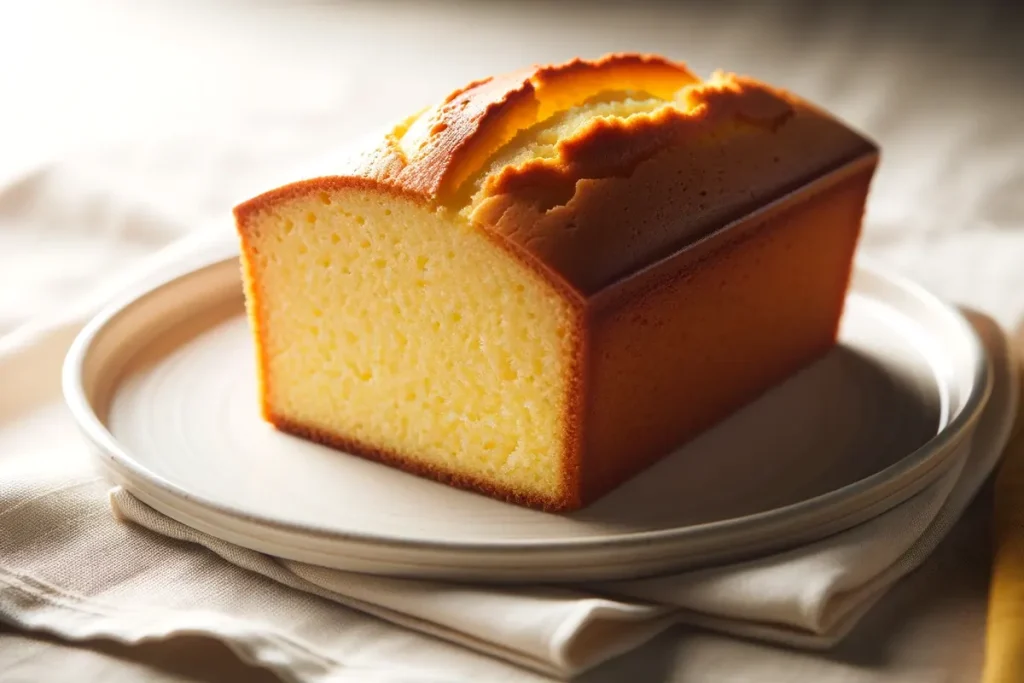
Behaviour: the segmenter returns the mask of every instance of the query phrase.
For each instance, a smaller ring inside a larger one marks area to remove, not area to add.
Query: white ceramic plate
[[[861,266],[856,271],[841,330],[841,344],[833,352],[584,511],[564,516],[531,511],[451,488],[277,432],[258,417],[253,353],[244,312],[237,257],[222,255],[113,304],[86,327],[69,353],[64,374],[67,402],[113,480],[162,513],[219,538],[274,555],[347,570],[449,579],[551,581],[632,577],[751,556],[814,540],[860,523],[907,499],[945,471],[954,448],[969,434],[988,396],[991,381],[983,349],[972,328],[957,312],[916,287]]]

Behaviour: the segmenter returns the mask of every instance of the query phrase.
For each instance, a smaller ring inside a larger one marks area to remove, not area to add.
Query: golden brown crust
[[[471,216],[473,222],[528,247],[529,251],[587,297],[633,272],[696,240],[732,220],[858,158],[877,156],[875,145],[837,121],[796,100],[747,79],[724,76],[710,82],[686,88],[681,95],[689,108],[668,107],[629,118],[596,118],[556,145],[556,155],[501,169],[487,180]]]
[[[395,178],[395,183],[401,187],[442,201],[458,189],[494,152],[517,132],[549,117],[556,112],[578,105],[600,92],[628,88],[668,97],[685,84],[698,80],[685,67],[656,56],[613,54],[591,61],[578,59],[559,65],[526,69],[482,80],[453,93],[441,104],[424,112],[402,138],[401,147],[412,151],[404,160],[406,165]]]
[[[241,220],[236,220],[240,237],[241,258],[240,263],[248,319],[255,343],[257,387],[260,403],[260,412],[264,419],[269,419],[270,410],[269,401],[270,392],[269,369],[269,359],[264,341],[266,334],[265,322],[266,316],[263,310],[263,298],[259,290],[259,276],[255,268],[257,257],[256,246],[243,227],[246,223]]]
[[[398,187],[435,199],[440,195],[443,187],[457,184],[468,171],[462,170],[482,162],[490,149],[498,145],[517,130],[530,124],[536,119],[539,107],[528,72],[517,72],[483,80],[450,96],[439,106],[422,113],[397,143],[402,150],[402,169],[394,176],[393,183]]]
[[[630,176],[638,164],[672,147],[696,143],[713,135],[717,127],[731,123],[745,124],[765,132],[773,132],[795,115],[795,109],[785,96],[751,80],[730,75],[718,75],[712,81],[685,87],[679,94],[684,107],[664,107],[651,113],[632,116],[628,118],[596,117],[570,137],[558,141],[556,157],[538,159],[516,166],[507,166],[486,180],[485,195],[529,193],[552,185],[574,185],[579,180]]]

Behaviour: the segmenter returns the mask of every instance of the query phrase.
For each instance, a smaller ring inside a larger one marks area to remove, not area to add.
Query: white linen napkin
[[[368,672],[350,661],[360,657],[349,628],[340,642],[324,642],[335,620],[364,620],[353,609],[405,627],[381,638],[379,625],[365,627],[376,634],[360,641],[361,648],[387,648],[420,632],[560,678],[577,674],[642,643],[673,623],[681,622],[797,647],[824,648],[839,640],[893,583],[920,565],[955,522],[998,460],[1017,410],[1016,363],[998,326],[987,317],[971,314],[995,364],[995,391],[970,445],[952,469],[910,501],[861,526],[812,545],[756,561],[664,578],[567,588],[533,587],[496,588],[366,576],[330,570],[258,554],[204,535],[159,514],[119,488],[109,491],[110,515],[101,497],[106,485],[89,467],[65,414],[52,404],[60,360],[82,316],[73,316],[51,328],[26,331],[0,341],[0,372],[5,390],[0,405],[0,617],[27,628],[41,629],[72,639],[106,637],[131,642],[185,631],[220,638],[247,660],[270,666],[295,681],[367,680]],[[388,680],[474,680],[472,655],[447,651],[445,668],[407,670],[399,666]],[[202,237],[167,250],[159,260],[161,271],[207,243]],[[195,552],[205,547],[228,562],[194,562]],[[296,600],[284,586],[324,600]],[[459,677],[451,676],[451,661],[459,660]],[[31,445],[36,458],[16,457]],[[149,531],[174,542],[157,544]],[[45,469],[38,466],[43,456],[55,459]],[[151,268],[132,277],[150,278]],[[53,450],[38,448],[48,440]]]

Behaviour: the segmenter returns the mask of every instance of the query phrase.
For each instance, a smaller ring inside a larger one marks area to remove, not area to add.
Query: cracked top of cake
[[[719,71],[702,80],[684,65],[654,55],[610,54],[595,60],[576,59],[559,65],[532,67],[475,81],[394,126],[386,135],[342,160],[331,175],[277,189],[238,207],[243,212],[315,187],[344,186],[374,188],[411,198],[493,234],[532,256],[579,292],[589,294],[774,199],[860,157],[877,158],[877,146],[823,110],[790,93],[749,78]]]

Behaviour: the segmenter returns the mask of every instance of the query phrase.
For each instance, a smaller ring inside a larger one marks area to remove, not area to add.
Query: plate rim
[[[794,524],[793,519],[816,517],[816,511],[842,505],[844,499],[867,498],[872,491],[885,489],[884,482],[900,482],[888,494],[879,494],[864,507],[876,507],[881,500],[889,504],[878,515],[906,499],[889,502],[899,490],[919,484],[921,489],[945,471],[951,457],[978,420],[992,390],[992,367],[979,335],[958,308],[949,304],[922,286],[898,274],[894,274],[858,254],[850,281],[860,273],[883,280],[939,314],[959,330],[973,355],[972,388],[961,411],[935,435],[895,463],[864,478],[810,498],[749,515],[665,529],[614,532],[582,538],[526,539],[487,541],[454,541],[349,531],[312,524],[291,522],[252,513],[189,491],[138,462],[107,428],[89,398],[84,374],[90,351],[100,334],[120,316],[145,303],[145,298],[176,282],[240,263],[237,246],[227,249],[214,249],[154,273],[144,283],[121,293],[100,309],[77,334],[64,359],[61,382],[65,401],[79,429],[112,472],[124,480],[129,489],[154,487],[162,496],[190,504],[233,523],[252,524],[314,542],[336,542],[378,549],[514,555],[632,548],[692,541],[722,534],[741,534],[752,527]],[[145,499],[153,498],[147,490]]]

